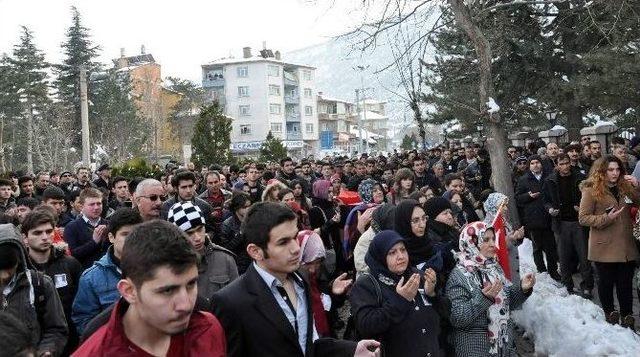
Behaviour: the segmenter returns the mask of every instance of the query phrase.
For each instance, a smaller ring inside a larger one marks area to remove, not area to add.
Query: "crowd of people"
[[[8,173],[0,181],[0,355],[23,356],[382,356],[516,356],[512,314],[534,291],[536,271],[519,271],[518,246],[526,236],[532,240],[537,273],[546,273],[572,293],[591,300],[595,287],[607,321],[633,330],[633,284],[640,232],[635,216],[640,198],[640,140],[613,139],[609,155],[603,155],[601,144],[587,137],[564,146],[534,142],[525,148],[509,147],[506,153],[513,172],[492,172],[488,151],[474,143],[464,147],[439,146],[425,151],[414,150],[374,156],[283,159],[277,163],[248,162],[243,165],[180,166],[170,163],[159,177],[112,177],[112,168],[106,163],[94,172],[83,166],[71,172]],[[491,180],[494,175],[511,175],[514,183],[514,197],[521,225],[512,224],[508,194],[494,191]],[[574,285],[574,273],[579,272],[579,288]]]

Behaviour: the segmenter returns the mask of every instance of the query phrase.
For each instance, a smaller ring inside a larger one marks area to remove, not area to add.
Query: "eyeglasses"
[[[65,175],[61,175],[61,177],[71,177],[71,175],[69,174],[63,174]]]
[[[143,197],[148,199],[152,201],[158,201],[156,200],[164,201],[168,198],[167,197],[166,195],[162,195],[152,194],[154,195],[144,196],[140,196],[138,197]]]
[[[425,214],[424,216],[411,219],[411,224],[418,224],[422,222],[427,222],[428,217]]]

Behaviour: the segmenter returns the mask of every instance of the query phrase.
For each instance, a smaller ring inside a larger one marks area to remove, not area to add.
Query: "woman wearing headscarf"
[[[371,214],[371,220],[369,226],[360,237],[357,242],[353,253],[355,266],[357,277],[369,271],[369,269],[365,262],[365,257],[372,240],[376,234],[383,230],[392,230],[395,217],[395,212],[396,206],[388,204],[383,204],[375,209]]]
[[[424,266],[433,268],[435,271],[440,273],[443,267],[442,255],[438,253],[437,249],[427,235],[427,217],[424,210],[417,200],[407,199],[402,201],[398,204],[395,212],[394,229],[397,232],[404,238],[411,266],[423,270]]]
[[[362,233],[364,233],[368,227],[373,213],[378,205],[384,202],[384,195],[376,194],[375,188],[378,182],[372,179],[365,179],[360,184],[358,188],[358,193],[361,203],[352,208],[347,216],[343,232],[343,250],[346,255],[346,260],[350,257],[354,248]]]
[[[397,232],[386,230],[375,235],[365,259],[371,273],[360,277],[352,289],[350,297],[351,309],[355,322],[355,326],[360,338],[374,338],[381,342],[383,355],[407,357],[418,356],[444,356],[439,343],[440,327],[440,311],[446,315],[447,300],[435,293],[436,273],[429,268],[424,275],[410,266],[404,240]]]
[[[450,337],[451,342],[455,349],[455,356],[476,357],[497,356],[504,357],[516,356],[512,323],[509,312],[521,306],[531,293],[535,282],[535,276],[531,273],[525,275],[522,281],[513,279],[513,284],[506,278],[496,258],[495,232],[483,222],[474,222],[462,229],[459,245],[460,251],[457,255],[457,264],[448,279],[446,286],[446,294],[451,304],[450,322],[453,327],[453,332]]]
[[[519,263],[518,246],[524,237],[524,227],[514,230],[508,220],[508,197],[501,193],[494,192],[490,194],[484,204],[485,216],[484,223],[490,226],[494,226],[494,222],[500,210],[502,214],[504,224],[503,226],[508,255],[509,265],[509,272],[505,275],[512,281],[519,281]]]
[[[336,262],[338,270],[345,270],[346,262],[342,249],[340,235],[340,223],[341,219],[340,210],[334,199],[333,193],[331,189],[331,182],[327,180],[316,180],[313,184],[312,188],[313,192],[312,205],[309,214],[311,229],[320,229],[320,235],[327,250],[333,249],[336,256]]]
[[[300,248],[300,269],[305,273],[309,283],[310,289],[310,296],[315,326],[319,337],[326,337],[335,336],[335,331],[332,330],[331,323],[331,316],[329,313],[332,307],[336,305],[334,301],[344,295],[351,286],[352,280],[347,278],[347,273],[343,274],[329,283],[329,276],[324,266],[324,261],[326,258],[326,251],[321,238],[315,231],[307,230],[303,230],[298,233],[297,238]]]

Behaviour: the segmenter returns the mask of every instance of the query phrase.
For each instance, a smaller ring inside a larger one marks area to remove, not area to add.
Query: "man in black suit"
[[[343,341],[327,338],[319,338],[314,326],[309,285],[297,271],[299,267],[300,249],[296,239],[298,231],[296,214],[282,203],[263,202],[252,206],[247,213],[241,231],[246,237],[248,244],[246,249],[253,262],[244,274],[229,285],[213,295],[212,310],[224,327],[229,357],[260,356],[300,356],[376,356],[379,352],[370,352],[370,349],[378,350],[379,343],[371,340],[358,342]]]

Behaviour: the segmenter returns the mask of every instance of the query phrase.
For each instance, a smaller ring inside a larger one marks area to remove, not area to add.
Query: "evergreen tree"
[[[223,114],[217,102],[213,102],[211,105],[202,107],[200,113],[199,117],[195,124],[193,136],[191,141],[193,152],[193,162],[199,165],[224,164],[229,163],[231,159],[230,144],[230,135],[232,128],[232,120]]]
[[[267,161],[278,162],[282,159],[288,156],[286,147],[283,144],[281,140],[273,136],[270,130],[267,136],[260,149],[260,161],[265,162]]]
[[[90,118],[91,137],[94,144],[100,145],[104,149],[114,162],[121,162],[136,156],[142,155],[142,149],[150,135],[150,129],[146,122],[137,113],[137,108],[131,95],[132,87],[129,76],[125,73],[113,71],[106,72],[105,78],[94,83],[95,97]]]
[[[34,134],[36,121],[40,119],[40,115],[45,109],[46,105],[50,102],[48,96],[47,70],[48,65],[45,61],[43,53],[35,47],[32,33],[28,28],[23,26],[19,44],[14,47],[13,56],[8,60],[11,70],[14,74],[15,82],[14,87],[17,93],[19,93],[21,106],[20,110],[27,127],[21,128],[26,135],[20,135],[19,138],[26,138],[25,147],[27,170],[33,173],[34,169],[34,162],[33,158],[34,148]]]
[[[405,150],[410,150],[414,148],[414,144],[415,144],[411,137],[407,134],[406,133],[402,140],[400,147]]]
[[[72,25],[67,29],[65,42],[61,44],[65,57],[62,63],[55,66],[57,77],[55,84],[58,94],[59,99],[69,108],[73,115],[74,121],[78,128],[81,128],[80,109],[79,80],[79,71],[81,66],[84,66],[89,74],[99,71],[100,65],[95,59],[98,56],[99,46],[93,45],[90,39],[89,30],[81,24],[81,17],[76,7],[71,7],[72,17]],[[91,87],[88,91],[91,102],[96,98],[92,94]],[[76,135],[74,139],[74,144],[79,144],[80,135]]]
[[[194,113],[205,104],[205,97],[204,90],[191,81],[174,77],[167,77],[168,88],[181,94],[183,98],[172,108],[172,112],[169,116],[169,122],[174,133],[179,137],[181,142],[187,142],[193,135],[193,130],[195,122],[197,118]]]

